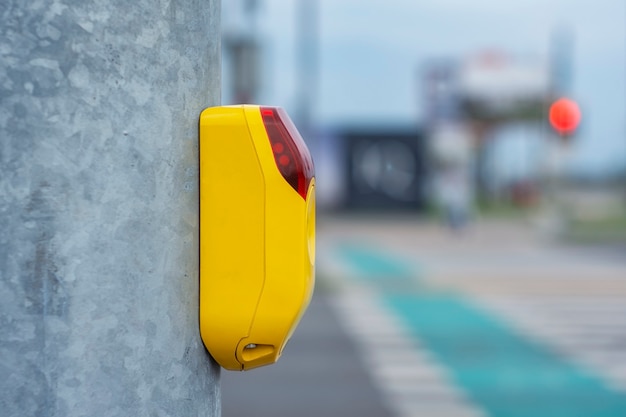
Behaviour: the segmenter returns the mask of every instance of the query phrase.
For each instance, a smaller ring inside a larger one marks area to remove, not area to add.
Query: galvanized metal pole
[[[37,2],[5,0],[0,7],[0,258],[0,412],[4,416],[220,416],[219,369],[206,353],[198,333],[198,115],[203,107],[220,103],[220,0],[147,0],[107,2],[84,0],[45,0]]]
[[[313,131],[314,115],[314,109],[319,87],[318,82],[319,6],[319,0],[298,0],[296,7],[296,23],[297,27],[296,42],[297,93],[295,119],[301,133],[309,146],[315,147]]]

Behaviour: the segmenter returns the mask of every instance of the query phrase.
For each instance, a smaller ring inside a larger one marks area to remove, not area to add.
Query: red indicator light
[[[286,167],[290,164],[290,160],[288,156],[284,155],[283,155],[279,157],[279,162],[281,166]]]
[[[268,135],[274,155],[275,162],[281,174],[286,180],[304,200],[306,197],[311,180],[314,176],[314,168],[311,156],[303,140],[298,131],[286,113],[282,108],[274,107],[262,107],[260,110],[266,131]]]
[[[549,120],[552,127],[561,135],[573,133],[580,123],[581,117],[580,109],[575,101],[565,98],[561,98],[552,104],[549,111]]]
[[[276,154],[280,154],[284,151],[284,147],[282,143],[277,143],[273,144],[273,150]]]

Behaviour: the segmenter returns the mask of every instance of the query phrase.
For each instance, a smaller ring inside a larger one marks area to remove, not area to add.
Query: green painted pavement
[[[387,278],[391,280],[404,279],[413,275],[409,264],[398,258],[361,245],[343,245],[338,248],[341,255],[357,270],[364,281],[376,284],[385,303],[402,318],[412,334],[434,354],[440,363],[446,366],[455,382],[479,405],[492,417],[626,417],[626,396],[608,388],[600,378],[573,364],[546,348],[519,336],[498,319],[479,310],[459,297],[448,295],[409,293],[400,294],[384,291],[385,286],[380,284]]]
[[[387,253],[379,248],[363,244],[346,243],[338,246],[337,251],[344,260],[358,272],[361,279],[372,281],[381,281],[382,284],[395,280],[407,280],[412,278],[416,273],[415,268],[408,262],[392,254]]]
[[[599,378],[568,362],[563,358],[547,349],[517,335],[495,318],[485,314],[460,299],[451,296],[387,295],[383,297],[392,309],[402,317],[411,331],[449,370],[455,382],[463,388],[476,403],[481,405],[492,417],[626,417],[626,397],[607,388]]]

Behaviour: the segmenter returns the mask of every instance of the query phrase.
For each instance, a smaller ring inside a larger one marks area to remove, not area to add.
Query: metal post
[[[318,0],[298,0],[296,13],[297,31],[296,46],[297,90],[295,119],[304,138],[310,146],[315,147],[312,129],[313,121],[313,112],[317,94],[318,78],[319,8]]]
[[[189,0],[113,2],[76,0],[28,2],[5,0],[0,8],[0,276],[0,402],[3,416],[220,416],[219,369],[206,353],[198,333],[198,117],[202,108],[220,102],[220,0],[198,2]]]

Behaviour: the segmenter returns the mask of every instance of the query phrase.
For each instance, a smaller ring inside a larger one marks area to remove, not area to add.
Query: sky
[[[626,163],[626,2],[622,0],[428,0],[319,0],[319,54],[317,84],[312,118],[322,125],[339,125],[380,122],[385,124],[418,125],[422,119],[422,110],[419,70],[430,60],[439,58],[461,60],[485,50],[501,51],[516,60],[548,61],[552,37],[556,31],[568,31],[573,38],[571,80],[568,95],[579,102],[583,117],[572,154],[573,163],[587,170],[598,170]],[[292,114],[297,103],[296,44],[296,0],[258,0],[260,8],[255,30],[263,43],[263,90],[260,98],[264,103],[282,105]],[[224,1],[224,29],[238,24],[231,12],[237,0]]]

